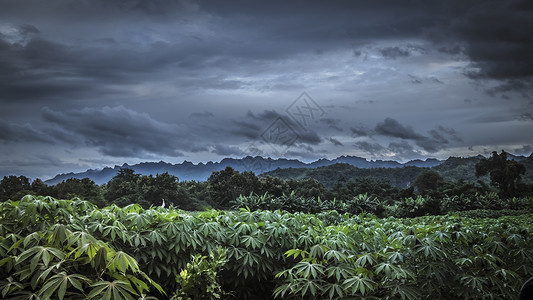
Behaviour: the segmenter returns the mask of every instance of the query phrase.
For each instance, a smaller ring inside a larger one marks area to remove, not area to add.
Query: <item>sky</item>
[[[164,161],[172,163],[218,161],[225,157],[262,156],[276,158],[281,157],[305,161],[349,155],[367,158],[403,161],[430,158],[444,159],[450,156],[470,156],[503,150],[520,155],[529,155],[533,150],[533,4],[530,0],[370,1],[300,1],[62,0],[0,0],[0,176],[17,175],[47,179],[57,174],[146,161]]]

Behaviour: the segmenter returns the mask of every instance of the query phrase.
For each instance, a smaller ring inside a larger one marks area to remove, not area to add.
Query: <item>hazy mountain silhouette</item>
[[[163,161],[157,162],[145,162],[133,165],[123,164],[122,166],[106,167],[102,169],[90,169],[84,172],[60,174],[49,180],[45,181],[46,184],[52,185],[72,177],[81,179],[87,177],[99,184],[103,184],[107,182],[116,175],[121,168],[128,168],[132,169],[137,173],[145,175],[153,174],[154,175],[166,172],[179,178],[180,181],[188,181],[192,180],[201,181],[205,181],[210,176],[212,172],[222,170],[229,166],[241,172],[246,171],[251,171],[258,175],[270,171],[278,169],[295,168],[313,168],[332,165],[339,163],[345,163],[360,168],[398,168],[406,166],[429,167],[440,165],[443,161],[435,159],[418,160],[414,160],[404,163],[400,163],[396,161],[384,161],[382,160],[370,161],[364,158],[353,156],[341,156],[332,160],[326,159],[322,159],[309,163],[302,162],[298,160],[281,158],[277,159],[247,156],[247,157],[237,159],[233,158],[225,158],[218,162],[211,162],[194,164],[188,161],[177,164],[171,164]]]

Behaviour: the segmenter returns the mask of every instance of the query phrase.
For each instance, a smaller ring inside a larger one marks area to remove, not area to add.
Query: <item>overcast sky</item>
[[[503,150],[528,156],[533,150],[533,1],[255,1],[1,0],[0,7],[0,175],[16,174],[47,179],[58,173],[147,161],[204,162],[249,155],[293,158],[305,161],[351,155],[374,159],[392,159],[402,161],[418,158],[478,155]]]

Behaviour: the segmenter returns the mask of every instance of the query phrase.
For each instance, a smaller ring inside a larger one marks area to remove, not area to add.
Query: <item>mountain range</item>
[[[251,171],[258,175],[262,174],[285,177],[282,173],[293,172],[297,169],[312,169],[340,164],[346,164],[360,169],[418,167],[434,168],[450,179],[472,179],[472,168],[483,156],[479,155],[474,157],[463,158],[451,157],[446,160],[441,160],[430,158],[423,160],[413,160],[403,163],[390,160],[369,160],[355,156],[341,156],[334,159],[320,159],[310,163],[306,163],[295,159],[287,159],[281,158],[277,159],[247,156],[242,158],[224,158],[220,162],[194,163],[187,161],[176,164],[164,162],[144,162],[132,165],[124,164],[120,166],[108,167],[101,169],[90,169],[84,172],[59,174],[44,183],[52,185],[70,178],[89,178],[99,185],[106,183],[116,175],[122,167],[132,169],[137,173],[144,175],[154,175],[167,172],[179,178],[180,181],[205,181],[213,172],[222,170],[229,166],[240,172]],[[518,161],[533,161],[533,156],[527,157],[508,154],[508,158]],[[529,173],[532,168],[527,168]]]
[[[44,183],[52,185],[70,178],[89,178],[99,185],[106,183],[116,175],[122,167],[132,169],[137,173],[145,175],[154,175],[166,172],[179,178],[180,181],[205,181],[213,172],[222,170],[229,166],[240,172],[247,171],[252,171],[257,175],[278,169],[297,168],[314,168],[327,166],[342,163],[365,169],[370,168],[399,168],[408,166],[425,167],[433,167],[441,164],[444,161],[430,158],[425,160],[412,160],[404,163],[388,160],[368,160],[364,158],[353,156],[343,156],[333,159],[320,159],[310,163],[306,163],[298,160],[281,158],[277,159],[247,156],[242,158],[225,158],[218,162],[211,162],[195,164],[186,160],[183,163],[173,164],[161,161],[159,162],[144,162],[132,165],[124,164],[120,166],[108,167],[101,169],[90,169],[84,172],[59,174]]]

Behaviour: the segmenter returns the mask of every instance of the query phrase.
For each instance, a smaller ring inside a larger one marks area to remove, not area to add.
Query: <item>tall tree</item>
[[[92,180],[88,178],[79,179],[77,178],[70,178],[56,184],[55,187],[58,197],[64,199],[69,199],[74,197],[78,197],[84,200],[89,201],[101,207],[105,206],[105,202],[103,198],[102,192],[99,186]]]
[[[294,191],[297,196],[306,198],[310,198],[314,197],[315,199],[319,198],[326,199],[331,199],[332,197],[329,190],[325,188],[323,184],[317,180],[313,178],[303,178],[305,179],[295,180],[291,179],[287,181],[289,187],[289,191]]]
[[[502,150],[501,155],[494,151],[489,159],[483,159],[475,165],[476,171],[476,176],[478,177],[490,174],[490,179],[491,185],[499,189],[503,198],[515,196],[517,184],[521,181],[521,175],[525,174],[525,166],[522,164],[513,160],[508,160],[506,152]]]
[[[141,205],[144,207],[149,207],[150,205],[154,205],[158,206],[162,205],[163,200],[165,200],[165,205],[174,204],[175,206],[179,206],[178,191],[178,178],[166,172],[165,173],[156,175],[155,177],[151,175],[141,177],[139,183],[142,201]]]
[[[105,200],[111,203],[114,203],[120,206],[124,206],[129,204],[136,203],[140,200],[140,196],[139,185],[140,174],[136,174],[132,169],[125,168],[121,168],[116,176],[111,179],[107,184],[105,188],[106,188],[104,195]]]
[[[31,184],[31,188],[32,192],[36,195],[47,196],[58,197],[57,192],[54,185],[50,186],[49,186],[42,181],[42,180],[38,178],[34,180],[33,180]]]
[[[228,166],[222,171],[213,172],[208,179],[208,188],[211,194],[211,197],[216,204],[222,208],[226,208],[230,206],[230,202],[234,200],[241,195],[248,195],[253,192],[258,192],[260,187],[260,182],[253,172],[248,172],[248,171],[241,173]]]
[[[289,194],[290,190],[289,186],[285,180],[276,177],[268,176],[267,176],[260,179],[261,186],[260,190],[260,194],[268,193],[269,194],[275,197],[281,197],[284,193]]]
[[[433,195],[439,191],[444,182],[444,178],[436,171],[429,169],[425,169],[419,174],[413,183],[413,186],[416,190],[419,195]]]
[[[5,201],[10,199],[13,200],[19,200],[23,195],[31,193],[31,188],[28,177],[22,176],[16,176],[10,175],[12,176],[5,176],[0,183],[0,200]]]
[[[209,184],[205,181],[179,181],[178,184],[178,203],[176,204],[179,208],[187,210],[203,210],[207,208],[211,208],[214,203],[212,202],[210,192],[208,188]]]

